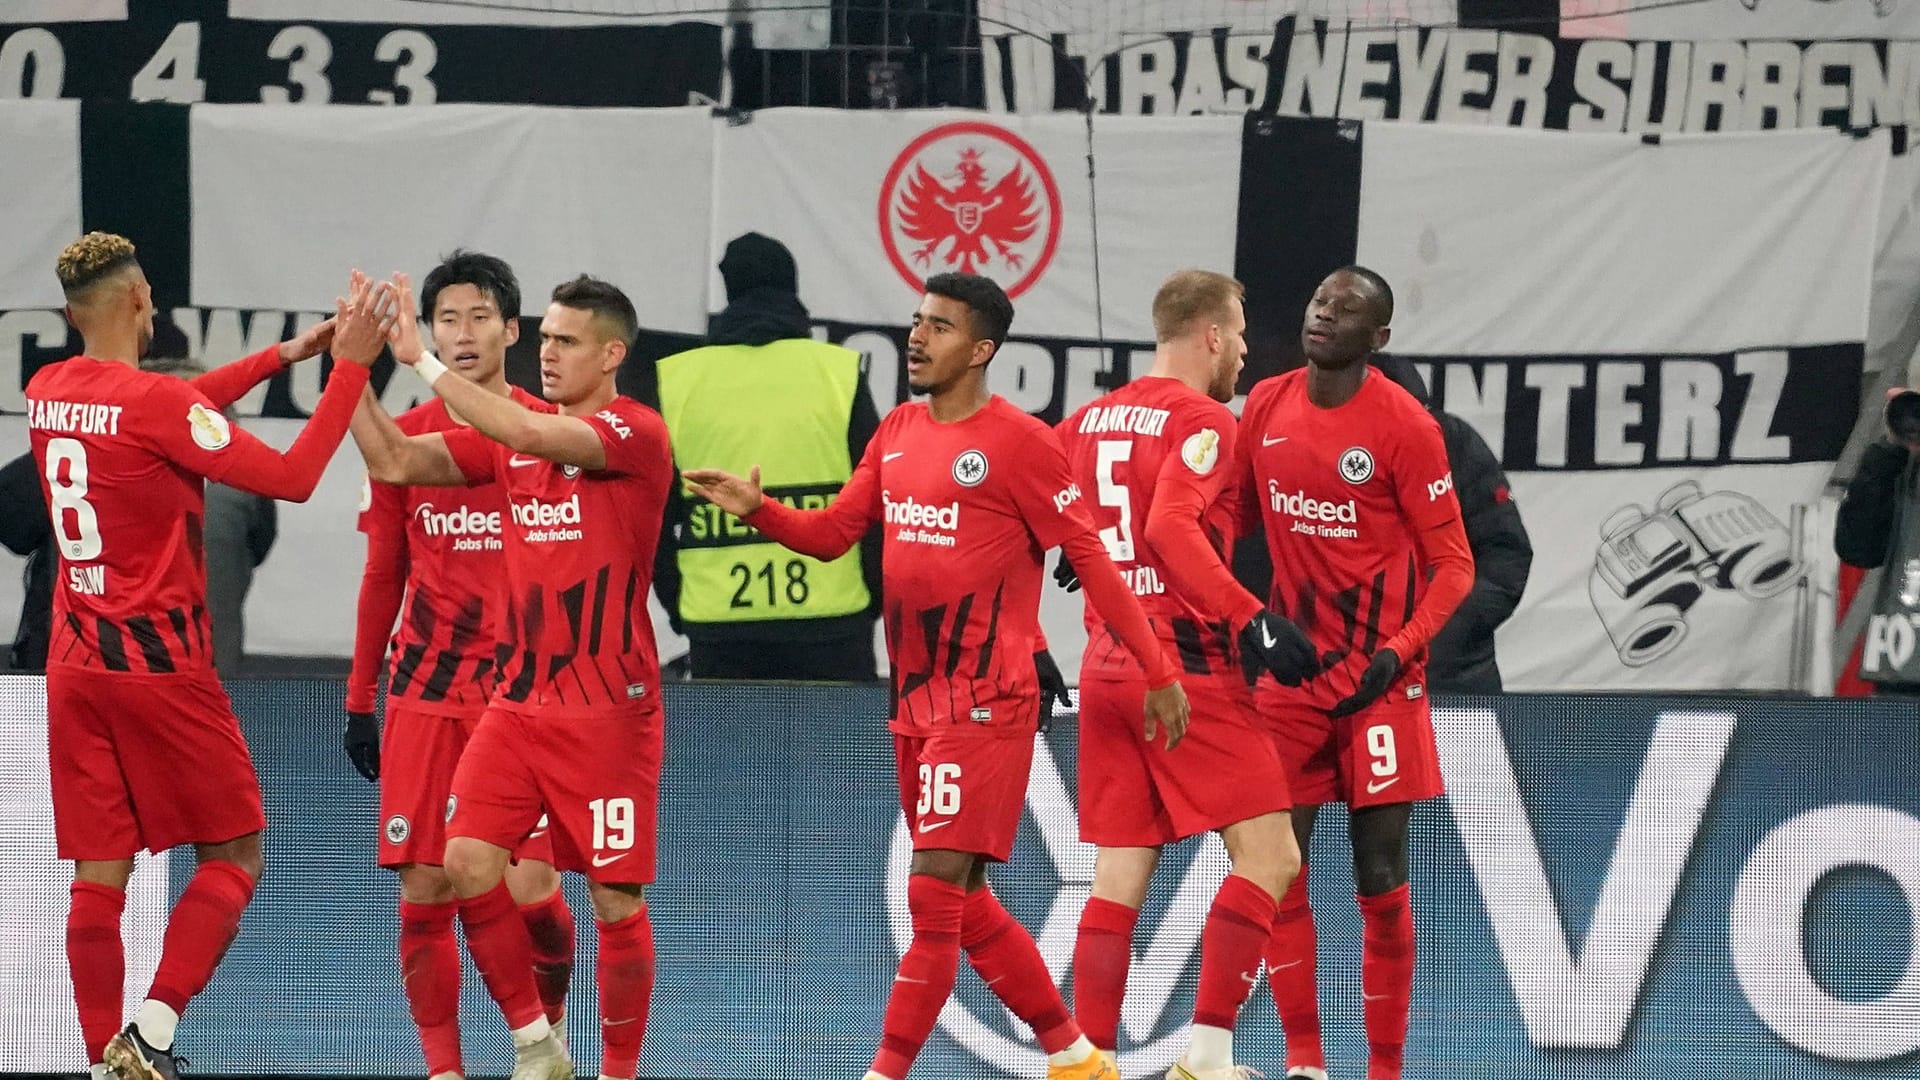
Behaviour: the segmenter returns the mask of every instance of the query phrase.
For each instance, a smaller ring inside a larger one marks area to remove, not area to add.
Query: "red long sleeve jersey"
[[[1261,690],[1290,702],[1326,709],[1353,692],[1373,652],[1392,645],[1403,665],[1389,696],[1414,696],[1423,685],[1426,644],[1472,585],[1472,565],[1439,425],[1410,394],[1377,372],[1370,372],[1352,399],[1336,408],[1320,408],[1307,399],[1307,370],[1299,368],[1256,384],[1242,413],[1237,474],[1241,483],[1238,509],[1244,530],[1263,522],[1275,569],[1268,606],[1297,622],[1322,654],[1342,654],[1330,670],[1294,690],[1260,681]]]
[[[1002,736],[1032,731],[1039,716],[1034,656],[1039,642],[1038,606],[1045,549],[1063,545],[1085,570],[1089,600],[1131,608],[1136,631],[1128,640],[1160,661],[1150,676],[1156,687],[1172,680],[1172,668],[1157,648],[1138,608],[1103,553],[1057,438],[1046,425],[996,396],[974,415],[952,423],[935,422],[926,403],[904,404],[887,415],[837,500],[825,510],[804,513],[769,500],[750,523],[796,551],[824,558],[843,552],[876,521],[883,527],[883,607],[897,706],[891,729],[910,736],[957,730]]]
[[[357,525],[369,543],[346,707],[354,711],[371,711],[382,658],[389,658],[388,696],[420,711],[459,716],[477,715],[486,705],[495,683],[505,595],[505,531],[509,524],[506,494],[498,481],[464,488],[398,485],[369,481]],[[436,398],[402,414],[394,422],[408,435],[461,430],[441,400]],[[534,411],[553,412],[553,406],[515,386],[509,391],[513,401]]]
[[[656,411],[618,396],[599,411],[579,418],[593,428],[605,448],[605,467],[590,471],[518,453],[467,427],[444,433],[448,451],[470,484],[498,481],[504,486],[508,516],[502,521],[508,594],[501,634],[494,704],[529,709],[554,717],[591,715],[659,696],[659,664],[646,602],[668,488],[674,474],[665,425]]]
[[[1178,380],[1145,376],[1083,407],[1059,426],[1075,482],[1093,495],[1088,505],[1106,549],[1146,611],[1160,640],[1174,648],[1186,674],[1240,677],[1240,660],[1233,635],[1262,608],[1260,601],[1236,582],[1224,562],[1230,511],[1222,502],[1233,474],[1236,422],[1225,406]],[[1132,679],[1142,670],[1100,613],[1089,604],[1084,612],[1089,641],[1082,662],[1083,678]]]
[[[274,498],[305,500],[340,441],[367,376],[366,367],[336,364],[318,409],[285,455],[229,422],[220,410],[281,368],[271,348],[190,381],[83,356],[49,365],[35,374],[25,391],[31,445],[39,470],[60,559],[48,664],[105,671],[155,674],[209,670],[212,664],[204,559],[204,481],[210,479]]]

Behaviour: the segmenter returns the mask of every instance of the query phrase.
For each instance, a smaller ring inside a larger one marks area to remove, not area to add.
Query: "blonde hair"
[[[73,299],[98,282],[126,267],[135,265],[136,246],[124,236],[95,230],[86,234],[66,247],[57,259],[56,272],[63,289],[69,299]]]
[[[1186,269],[1175,272],[1164,281],[1153,300],[1152,313],[1157,342],[1168,342],[1180,336],[1198,322],[1204,320],[1225,325],[1232,301],[1245,299],[1244,284],[1228,275],[1202,269]]]

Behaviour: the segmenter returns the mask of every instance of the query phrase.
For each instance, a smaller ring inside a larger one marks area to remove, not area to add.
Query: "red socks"
[[[445,1072],[463,1072],[458,1019],[461,967],[454,927],[458,903],[420,904],[402,900],[400,904],[399,955],[402,987],[421,1040],[429,1076]]]
[[[1357,897],[1363,922],[1362,973],[1363,1010],[1369,1045],[1369,1080],[1400,1080],[1415,963],[1415,929],[1407,884],[1378,895]]]
[[[1276,911],[1275,902],[1267,892],[1247,878],[1231,874],[1224,879],[1207,914],[1202,940],[1202,960],[1193,1022],[1232,1031],[1239,1010],[1251,993],[1270,939]]]
[[[966,895],[959,941],[975,971],[1002,1002],[1034,1031],[1043,1051],[1050,1054],[1066,1049],[1082,1035],[1081,1027],[1072,1018],[1030,933],[1004,907],[987,887]]]
[[[161,957],[148,997],[182,1014],[191,998],[204,988],[237,933],[241,917],[254,892],[256,881],[235,863],[216,860],[201,861],[188,886],[170,914]]]
[[[533,944],[515,903],[503,880],[486,894],[459,900],[459,912],[466,936],[468,949],[493,998],[500,1006],[510,1029],[518,1030],[545,1016],[532,972]]]
[[[1303,861],[1300,872],[1278,904],[1267,952],[1269,982],[1286,1039],[1285,1063],[1289,1068],[1304,1066],[1325,1069],[1317,1005],[1316,940],[1307,892],[1308,868]]]
[[[913,928],[913,941],[901,960],[884,1015],[882,1039],[871,1070],[894,1080],[902,1080],[931,1032],[940,1011],[951,994],[957,975],[964,907],[967,899],[964,889],[921,873],[909,877],[908,902]]]
[[[106,1042],[121,1028],[125,977],[125,962],[121,928],[125,891],[96,883],[76,881],[70,887],[71,900],[66,933],[66,950],[79,1020],[89,1063],[101,1063]]]
[[[647,910],[644,906],[637,913],[615,923],[598,922],[599,938],[597,977],[601,1006],[603,1050],[601,1073],[608,1077],[632,1078],[636,1073],[646,1025],[655,970],[655,951],[653,934]]]
[[[572,913],[561,890],[557,889],[548,898],[519,907],[532,941],[533,969],[536,985],[548,1019],[556,1024],[563,1016],[570,984],[575,950],[575,926]]]
[[[1139,914],[1134,908],[1098,897],[1089,897],[1079,922],[1073,961],[1074,1016],[1096,1048],[1111,1052],[1117,1048],[1117,1031],[1131,959],[1132,936]]]

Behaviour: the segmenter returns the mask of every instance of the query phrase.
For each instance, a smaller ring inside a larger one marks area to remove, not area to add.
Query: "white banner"
[[[1825,553],[1801,550],[1792,534],[1795,508],[1815,505],[1851,423],[1872,282],[1888,150],[1879,141],[1818,132],[1641,139],[1381,124],[1365,128],[1357,256],[1396,287],[1395,353],[1449,359],[1426,367],[1439,400],[1475,425],[1503,459],[1536,554],[1521,607],[1499,633],[1501,666],[1509,689],[1789,689],[1796,596]]]
[[[797,109],[760,112],[749,125],[722,129],[717,141],[712,242],[717,252],[730,237],[756,230],[784,240],[798,261],[802,298],[820,319],[899,326],[908,322],[925,277],[944,271],[980,272],[998,280],[1014,299],[1016,336],[1052,336],[1151,342],[1150,299],[1165,274],[1185,266],[1227,267],[1233,263],[1240,121],[1097,120],[1094,130],[1100,222],[1101,303],[1095,304],[1094,221],[1087,177],[1088,134],[1085,119],[1066,115],[992,119],[946,112],[861,113]],[[1167,213],[1168,199],[1178,199],[1180,213]]]
[[[127,17],[127,0],[10,0],[0,5],[0,20],[20,24],[62,22],[124,21]]]
[[[1358,255],[1394,284],[1400,304],[1393,350],[1404,355],[1459,355],[1680,353],[1863,340],[1887,151],[1884,132],[1859,140],[1824,131],[1665,137],[1655,146],[1630,136],[1554,136],[1507,129],[1467,130],[1412,124],[1377,124],[1365,128]]]
[[[1560,34],[1566,38],[1606,38],[1694,40],[1731,40],[1920,39],[1920,6],[1907,0],[1694,0],[1688,3],[1648,3],[1644,0],[1560,0]]]
[[[381,275],[404,269],[418,275],[455,247],[479,248],[509,260],[523,283],[523,314],[540,314],[551,286],[583,272],[612,281],[630,293],[644,326],[692,332],[705,329],[711,122],[707,109],[578,110],[449,105],[421,111],[333,107],[197,106],[191,114],[193,302],[206,306],[313,310],[330,304],[353,266]]]
[[[229,16],[238,19],[298,22],[311,21],[376,23],[380,24],[585,26],[647,22],[724,22],[731,5],[713,0],[486,0],[482,3],[439,0],[296,0],[229,0]]]
[[[0,183],[10,213],[0,213],[0,309],[63,306],[64,300],[54,269],[53,256],[80,234],[80,103],[76,101],[0,101]]]

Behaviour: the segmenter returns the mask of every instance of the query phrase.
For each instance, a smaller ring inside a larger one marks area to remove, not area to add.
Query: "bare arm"
[[[576,417],[537,412],[449,372],[428,353],[415,354],[422,377],[430,376],[429,385],[455,413],[469,422],[474,429],[517,452],[556,463],[595,471],[607,465],[604,441],[590,424]],[[404,293],[403,303],[411,301],[410,293]],[[436,361],[432,366],[423,363],[430,358]]]
[[[436,432],[410,437],[398,427],[369,388],[362,394],[349,427],[373,480],[391,484],[430,486],[460,486],[468,482],[448,450],[444,436]]]

